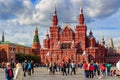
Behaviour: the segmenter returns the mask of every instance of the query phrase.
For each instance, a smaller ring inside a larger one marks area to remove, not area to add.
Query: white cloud
[[[33,36],[34,31],[34,27],[32,27],[37,25],[39,28],[40,38],[45,38],[46,29],[51,26],[52,21],[52,17],[54,10],[54,0],[39,0],[37,4],[33,4],[29,1],[31,0],[0,0],[0,30],[1,32],[4,30],[8,36],[6,36],[8,40],[18,42],[30,44],[32,44],[33,37],[31,37],[31,35]],[[86,21],[92,21],[94,18],[95,20],[98,19],[105,18],[112,15],[117,12],[120,6],[119,7],[120,0],[83,0],[83,3],[84,12]],[[82,1],[82,0],[56,0],[57,13],[59,21],[59,25],[61,25],[63,23],[77,23],[78,18],[80,9],[80,1]],[[42,40],[44,39],[40,39],[42,44]],[[21,35],[24,33],[25,33],[25,35]],[[102,28],[102,25],[100,24],[97,26],[101,25]],[[118,13],[117,15],[119,15]],[[95,34],[97,34],[96,32]]]

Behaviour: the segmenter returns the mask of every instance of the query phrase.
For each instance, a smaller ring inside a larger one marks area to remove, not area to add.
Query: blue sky
[[[17,43],[31,46],[33,41],[34,31],[35,27],[37,26],[39,31],[39,35],[41,44],[42,46],[43,40],[44,38],[45,40],[45,35],[47,30],[50,26],[52,22],[52,16],[53,16],[55,0],[0,0],[0,35],[1,37],[3,30],[5,33],[5,40],[8,41]],[[96,38],[97,41],[100,41],[102,37],[102,33],[104,35],[106,43],[109,46],[110,35],[111,36],[113,37],[114,45],[117,47],[118,42],[120,42],[120,19],[120,4],[119,6],[120,0],[77,0],[56,0],[57,13],[59,21],[59,25],[62,27],[66,24],[75,24],[71,27],[75,27],[74,25],[78,23],[78,19],[80,8],[80,2],[82,1],[84,12],[88,32],[86,32],[89,33],[91,27],[93,32],[93,33]]]

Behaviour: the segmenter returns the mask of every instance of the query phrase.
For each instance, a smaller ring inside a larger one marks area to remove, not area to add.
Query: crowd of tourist
[[[77,64],[76,65],[74,61],[70,62],[72,61],[65,62],[64,60],[60,63],[62,64],[58,64],[54,62],[47,63],[46,65],[47,69],[51,75],[52,74],[55,75],[55,73],[60,72],[62,76],[63,74],[63,76],[74,75],[72,74],[76,75],[76,72],[78,68],[80,68],[84,70],[84,77],[87,78],[92,78],[96,77],[100,79],[103,77],[108,76],[117,76],[117,70],[111,70],[112,64],[108,63],[101,63],[90,61],[91,62],[87,61],[84,61],[84,63]],[[6,80],[23,80],[23,79],[26,75],[30,76],[30,75],[34,74],[34,66],[35,66],[33,61],[32,60],[30,61],[25,60],[25,61],[21,63],[17,61],[16,64],[17,65],[12,64],[8,62],[9,63],[2,63],[2,67],[5,68],[5,76]]]
[[[77,68],[85,69],[84,70],[84,77],[87,78],[92,78],[96,77],[100,79],[101,78],[105,77],[106,76],[117,76],[117,70],[111,70],[112,64],[108,63],[101,63],[90,61],[92,62],[84,61],[83,65],[82,63],[78,64],[74,64],[76,63],[74,61],[70,62],[66,62],[63,60],[61,64],[56,64],[55,62],[51,63],[53,62],[47,64],[47,68],[50,74],[54,74],[53,75],[57,72],[61,72],[64,77],[64,75],[68,76],[66,75],[70,75],[74,74],[75,76]]]
[[[94,78],[96,76],[99,78],[106,77],[104,76],[109,76],[113,75],[110,70],[111,70],[112,65],[108,63],[104,64],[106,63],[101,63],[101,64],[97,62],[91,62],[93,61],[89,62],[87,61],[86,63],[86,60],[83,64],[83,66],[85,78]]]
[[[17,61],[16,64],[17,65],[12,66],[14,65],[8,62],[4,64],[3,68],[5,68],[5,76],[6,80],[25,80],[23,79],[26,75],[27,74],[29,76],[31,76],[31,74],[34,74],[34,64],[32,60],[30,61],[25,60],[25,61],[21,63]]]
[[[48,69],[50,74],[55,74],[55,72],[62,72],[63,77],[64,75],[68,76],[66,75],[72,75],[74,72],[74,76],[76,73],[76,68],[75,70],[76,66],[76,63],[75,65],[74,60],[72,63],[68,62],[66,62],[63,60],[61,64],[56,64],[55,62],[51,63],[53,62],[47,64],[47,69]],[[71,68],[71,72],[70,70]]]

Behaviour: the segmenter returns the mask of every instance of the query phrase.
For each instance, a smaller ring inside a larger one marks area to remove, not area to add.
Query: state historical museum
[[[99,62],[104,62],[106,51],[104,37],[103,38],[101,42],[96,42],[96,40],[93,34],[92,29],[87,36],[87,27],[84,21],[84,16],[82,7],[80,10],[80,13],[78,13],[79,17],[78,18],[78,22],[76,26],[74,31],[71,27],[70,29],[70,25],[65,25],[64,29],[57,25],[59,24],[57,15],[56,6],[55,8],[52,20],[52,24],[49,28],[49,34],[47,31],[46,37],[47,38],[43,40],[43,48],[41,48],[38,35],[38,30],[36,27],[35,32],[32,48],[32,50],[35,55],[40,56],[42,64],[43,63],[54,62],[58,63],[58,64],[62,62],[62,60],[65,60],[66,62],[71,61],[75,61],[75,63],[83,63],[83,61],[89,61],[93,60]]]

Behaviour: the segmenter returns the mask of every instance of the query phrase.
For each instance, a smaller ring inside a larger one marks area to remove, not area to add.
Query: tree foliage
[[[17,53],[16,56],[16,60],[20,61],[18,62],[23,62],[24,60],[31,61],[32,60],[36,63],[40,63],[40,57],[33,55],[27,54]]]

